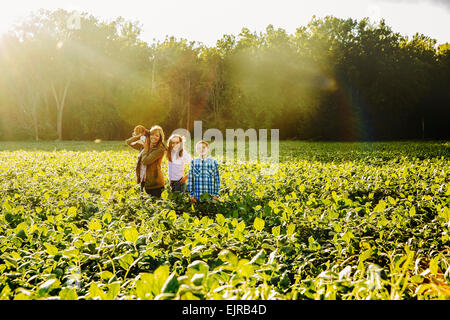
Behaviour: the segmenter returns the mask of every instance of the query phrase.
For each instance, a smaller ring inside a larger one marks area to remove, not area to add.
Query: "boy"
[[[211,195],[213,200],[218,201],[220,185],[220,179],[217,161],[209,156],[209,144],[205,141],[202,140],[197,143],[195,148],[200,157],[192,160],[190,166],[188,177],[188,191],[190,195],[191,202],[196,203],[204,193]]]

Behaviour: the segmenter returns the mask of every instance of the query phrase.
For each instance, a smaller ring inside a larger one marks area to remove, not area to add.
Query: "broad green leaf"
[[[99,286],[97,283],[93,282],[90,286],[89,288],[89,292],[88,296],[93,299],[98,300],[96,299],[106,300],[107,298],[106,294],[105,293]]]
[[[315,240],[311,235],[308,239],[309,249],[312,250],[316,251],[320,249],[320,247],[321,247],[319,243],[315,241]]]
[[[63,287],[59,293],[59,296],[61,300],[77,300],[78,298],[75,288],[69,288],[65,287],[64,289]]]
[[[253,223],[254,228],[258,231],[262,231],[263,230],[265,225],[265,221],[264,220],[257,217],[256,217],[254,221],[254,225]]]
[[[279,225],[272,228],[272,234],[276,237],[278,237],[280,234],[280,227]]]
[[[113,277],[113,275],[110,271],[104,270],[106,271],[102,271],[100,274],[100,276],[102,280],[108,280]]]
[[[90,230],[96,231],[101,230],[102,227],[100,221],[98,219],[94,218],[90,221],[90,222],[88,226]]]
[[[353,235],[350,231],[345,232],[342,236],[342,239],[348,244],[349,244],[351,240],[354,236]]]
[[[286,234],[289,236],[291,236],[295,231],[295,225],[292,223],[290,223],[287,228]]]
[[[134,259],[132,255],[128,253],[124,254],[125,255],[120,256],[119,261],[120,266],[124,269],[127,270],[134,261]]]
[[[177,279],[176,273],[174,271],[166,280],[162,288],[161,292],[164,293],[176,293],[180,285],[180,284]]]
[[[235,266],[238,262],[238,258],[233,253],[226,249],[225,249],[221,251],[218,256],[222,261],[227,262],[231,265]]]
[[[250,262],[252,264],[263,264],[265,260],[265,252],[262,248],[252,259]]]
[[[381,212],[385,210],[386,206],[386,205],[385,201],[381,200],[380,200],[374,209],[375,212]]]
[[[38,292],[40,296],[43,296],[47,294],[53,289],[59,287],[60,283],[61,282],[57,279],[49,279],[40,285],[38,289]]]
[[[236,230],[239,232],[243,232],[245,229],[245,223],[246,222],[242,221],[237,225]]]
[[[430,260],[429,268],[431,272],[433,275],[437,275],[439,268],[439,261],[440,255],[436,256]]]
[[[114,300],[118,295],[120,291],[120,282],[114,282],[108,285],[108,291],[106,297],[109,300]]]
[[[340,224],[338,223],[334,223],[333,226],[334,231],[338,233],[342,231],[342,228]]]
[[[190,256],[191,252],[190,247],[189,249],[190,245],[190,244],[183,246],[181,250],[181,253],[184,254],[182,255],[186,257]]]
[[[275,263],[276,255],[278,253],[278,249],[274,249],[276,250],[272,251],[270,255],[269,254],[268,264],[272,264]]]
[[[68,209],[67,213],[69,217],[75,217],[77,214],[77,209],[75,207],[72,207],[68,208]]]
[[[46,248],[46,252],[50,255],[56,255],[58,252],[58,248],[53,245],[48,243],[44,243],[44,245]]]
[[[136,228],[132,227],[124,230],[123,235],[126,241],[128,241],[135,244],[137,240],[138,240],[139,234]]]
[[[110,213],[111,212],[105,212],[105,213],[102,218],[102,221],[106,224],[110,223],[112,219],[112,217]]]
[[[450,210],[446,205],[443,209],[438,211],[438,215],[444,219],[444,220],[449,221],[450,221]]]
[[[166,216],[168,220],[174,222],[177,218],[177,216],[175,210],[170,210],[167,214],[167,216]]]
[[[251,264],[247,263],[249,261],[245,260],[240,260],[238,266],[238,272],[241,277],[245,277],[248,278],[254,275],[254,268]],[[244,263],[241,263],[242,262]]]
[[[63,256],[69,258],[77,257],[79,254],[79,250],[73,247],[70,248],[63,251]]]
[[[195,261],[189,265],[188,264],[186,275],[190,278],[195,274],[201,273],[202,274],[207,275],[209,270],[209,267],[207,263],[206,262],[199,260],[197,260]]]
[[[216,215],[216,220],[219,225],[222,226],[225,224],[225,217],[221,214],[220,213]]]
[[[9,202],[7,198],[3,203],[2,206],[6,211],[11,211],[12,209],[12,207]]]
[[[366,250],[362,253],[360,254],[359,258],[361,262],[362,262],[370,258],[371,257],[373,252],[372,249],[367,249],[369,250]]]

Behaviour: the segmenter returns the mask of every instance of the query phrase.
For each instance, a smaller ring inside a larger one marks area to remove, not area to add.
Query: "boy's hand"
[[[194,198],[196,197],[191,197],[190,200],[192,203],[196,203],[198,201]]]
[[[213,195],[212,200],[219,201],[218,197],[214,196]]]

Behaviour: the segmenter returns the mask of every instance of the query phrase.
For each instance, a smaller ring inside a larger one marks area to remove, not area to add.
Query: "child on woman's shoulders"
[[[146,172],[146,166],[142,164],[141,160],[142,156],[145,151],[145,147],[146,139],[145,134],[148,130],[142,125],[138,125],[133,129],[132,137],[126,140],[126,144],[134,149],[139,151],[137,164],[136,166],[136,170],[137,182],[140,186],[141,193],[143,192]]]

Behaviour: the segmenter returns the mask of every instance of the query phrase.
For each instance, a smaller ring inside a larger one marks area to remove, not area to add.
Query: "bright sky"
[[[212,46],[225,34],[238,34],[243,27],[259,32],[264,30],[268,24],[283,28],[289,33],[294,33],[296,28],[307,24],[313,15],[320,17],[331,15],[338,17],[360,19],[367,16],[378,21],[381,16],[394,31],[406,35],[412,35],[417,32],[422,33],[435,39],[440,43],[450,42],[450,0],[306,0],[166,0],[152,1],[136,0],[111,0],[107,1],[89,0],[15,0],[0,2],[0,33],[4,32],[31,12],[39,8],[51,9],[62,8],[68,10],[86,11],[105,21],[121,16],[129,20],[142,22],[143,31],[142,39],[151,43],[153,39],[163,40],[166,35],[185,38],[191,41],[199,41]]]

